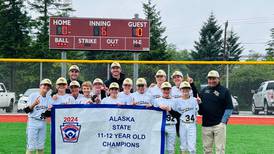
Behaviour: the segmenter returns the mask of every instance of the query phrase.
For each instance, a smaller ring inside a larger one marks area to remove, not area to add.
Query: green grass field
[[[274,154],[274,126],[262,126],[240,125],[229,125],[227,129],[227,142],[226,153],[231,154]],[[26,136],[26,123],[0,123],[0,154],[25,154]],[[197,140],[197,153],[200,154],[202,153],[201,128],[199,125],[198,129]],[[48,137],[46,143],[45,153],[50,154],[50,145],[49,124],[48,126]],[[176,154],[179,154],[179,143],[177,142]]]

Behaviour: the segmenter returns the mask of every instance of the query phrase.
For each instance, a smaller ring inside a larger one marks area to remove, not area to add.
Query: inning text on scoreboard
[[[114,19],[92,18],[76,18],[54,17],[50,17],[50,39],[49,48],[52,49],[75,50],[109,50],[132,51],[149,51],[150,41],[149,33],[150,25],[148,20],[140,19]]]

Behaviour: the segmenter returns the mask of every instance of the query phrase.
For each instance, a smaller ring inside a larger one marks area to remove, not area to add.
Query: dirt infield
[[[230,124],[248,125],[274,125],[274,117],[258,116],[234,116],[234,115],[230,118],[229,123]],[[27,115],[25,114],[0,114],[0,122],[10,122],[8,123],[17,122],[27,122]],[[201,124],[202,118],[201,116],[198,116],[198,124]],[[50,121],[49,119],[48,121]]]

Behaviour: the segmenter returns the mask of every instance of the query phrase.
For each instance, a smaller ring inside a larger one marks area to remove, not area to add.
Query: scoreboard
[[[78,18],[56,17],[50,17],[50,28],[49,47],[50,49],[71,50],[108,50],[131,51],[149,51],[150,43],[150,25],[148,20],[140,19],[114,19],[92,18]]]

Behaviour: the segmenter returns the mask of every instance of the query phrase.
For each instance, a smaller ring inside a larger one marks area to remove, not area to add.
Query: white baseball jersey
[[[144,106],[148,104],[152,104],[152,100],[150,96],[146,93],[140,94],[142,93],[136,92],[135,91],[132,95],[133,99],[133,101],[137,103],[137,105]]]
[[[148,88],[147,94],[150,95],[151,98],[154,99],[159,98],[163,95],[162,94],[161,88],[156,85],[154,87],[150,88]]]
[[[171,96],[174,98],[180,98],[182,96],[182,92],[180,90],[177,86],[173,86],[171,90]],[[191,90],[189,92],[191,97],[192,95],[193,97],[193,91]]]
[[[127,105],[131,105],[133,101],[133,98],[131,93],[129,94],[124,93],[126,92],[119,92],[118,94],[118,98],[122,99],[124,102],[122,103],[125,103]]]
[[[124,103],[126,102],[122,99],[118,97],[115,99],[114,99],[110,97],[107,97],[103,99],[101,103],[102,104],[115,104],[120,103]]]
[[[81,94],[78,94],[77,98],[76,98],[71,95],[74,99],[76,101],[73,103],[77,104],[81,104],[81,102],[84,98],[85,97]]]
[[[48,106],[52,104],[51,99],[49,95],[44,96],[46,97],[41,96],[39,92],[35,92],[37,93],[32,93],[28,98],[27,105],[28,103],[28,106],[32,105],[39,96],[41,97],[39,99],[40,103],[33,108],[33,111],[28,113],[28,117],[40,120],[41,114],[45,112],[48,108]]]
[[[181,98],[176,99],[175,104],[173,109],[181,114],[180,120],[181,120],[186,123],[192,123],[196,122],[197,117],[197,113],[199,109],[199,107],[196,98],[192,97],[189,97],[191,98],[185,100]]]
[[[174,108],[175,103],[175,99],[172,98],[168,99],[161,97],[154,100],[154,105],[155,107],[159,107],[161,105],[159,104],[167,105],[172,108]],[[177,123],[177,119],[171,116],[171,115],[168,111],[167,113],[166,124],[169,125],[175,125]]]
[[[69,94],[61,95],[55,94],[57,95],[57,99],[55,100],[52,99],[52,103],[53,105],[68,104],[75,104],[75,99]]]
[[[83,96],[80,101],[80,104],[90,104],[88,103],[86,102],[92,99],[90,98],[92,97],[87,97]]]

